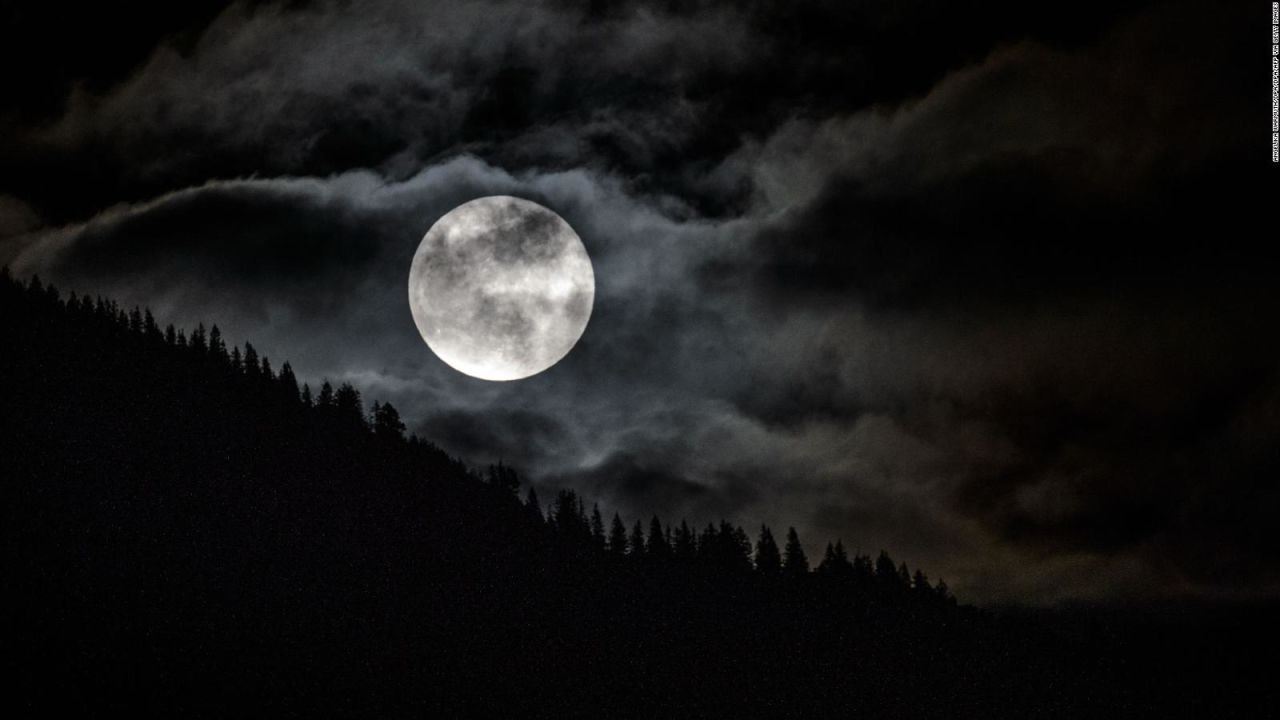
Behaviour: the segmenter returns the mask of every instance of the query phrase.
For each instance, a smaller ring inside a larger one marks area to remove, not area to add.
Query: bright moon
[[[412,261],[408,285],[410,307],[417,327],[429,348],[444,362],[464,374],[485,380],[507,381],[525,378],[548,369],[566,355],[581,337],[592,311],[595,289],[593,268],[582,241],[560,216],[537,203],[509,196],[489,196],[466,202],[440,218],[426,233]]]

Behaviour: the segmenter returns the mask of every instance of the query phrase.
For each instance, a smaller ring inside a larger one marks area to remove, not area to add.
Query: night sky
[[[1263,250],[1274,242],[1278,176],[1269,156],[1269,3],[1056,3],[887,1],[599,3],[589,2],[350,2],[335,3],[172,3],[154,8],[78,7],[52,2],[0,9],[0,262],[73,290],[151,307],[163,324],[217,323],[229,340],[252,344],[311,383],[349,381],[372,400],[392,400],[413,430],[472,463],[513,463],[546,492],[568,486],[625,517],[796,526],[814,554],[830,539],[871,554],[884,547],[974,602],[1252,597],[1280,593],[1276,516],[1280,503],[1280,268]],[[427,228],[460,202],[496,193],[528,198],[557,211],[579,234],[595,265],[595,308],[579,345],[551,370],[522,381],[492,384],[454,372],[423,344],[405,298],[410,261]]]

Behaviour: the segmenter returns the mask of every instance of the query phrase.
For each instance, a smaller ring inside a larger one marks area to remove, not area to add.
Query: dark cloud
[[[783,296],[835,293],[875,305],[903,306],[983,300],[1023,301],[1062,293],[1213,281],[1234,285],[1246,274],[1256,282],[1273,269],[1255,262],[1256,239],[1246,233],[1227,232],[1226,222],[1259,221],[1275,180],[1245,129],[1257,111],[1226,78],[1245,61],[1235,26],[1205,38],[1205,21],[1222,28],[1222,19],[1176,7],[1128,21],[1106,35],[1103,45],[1086,50],[1061,50],[1025,43],[998,50],[980,65],[952,74],[916,103],[889,117],[868,113],[781,134],[759,157],[785,180],[795,176],[790,144],[803,143],[809,165],[827,166],[822,184],[806,195],[787,187],[784,192],[803,201],[763,234],[764,247],[748,258],[765,288],[777,288]],[[1215,108],[1213,113],[1188,113],[1187,108],[1203,103]]]
[[[672,471],[669,463],[662,458],[654,458],[632,451],[612,455],[601,463],[576,474],[548,478],[551,484],[583,489],[615,508],[637,508],[651,506],[653,513],[665,518],[679,517],[687,514],[691,506],[710,495],[710,488],[687,479]]]
[[[869,305],[913,308],[941,302],[1026,301],[1073,291],[1103,291],[1156,284],[1173,290],[1186,283],[1258,281],[1272,269],[1252,262],[1253,238],[1212,239],[1222,232],[1222,218],[1258,216],[1268,185],[1259,172],[1244,177],[1227,167],[1147,197],[1100,197],[1094,188],[1064,179],[1083,158],[1064,152],[994,158],[980,166],[900,192],[871,185],[869,180],[844,180],[830,184],[801,217],[767,233],[768,250],[751,261],[758,266],[763,285],[788,297],[816,294],[852,295]]]
[[[1095,372],[1093,393],[1086,382],[1072,383],[965,407],[961,412],[980,412],[985,421],[998,427],[1018,450],[1013,463],[969,466],[957,490],[957,507],[1014,544],[1050,552],[1135,553],[1197,582],[1239,582],[1244,567],[1250,580],[1278,578],[1269,561],[1280,545],[1268,538],[1269,514],[1258,510],[1279,500],[1275,484],[1260,480],[1280,472],[1276,454],[1269,443],[1241,442],[1239,427],[1277,417],[1275,386],[1279,368],[1276,344],[1270,342],[1267,356],[1238,356],[1240,343],[1223,343],[1222,357],[1197,361],[1170,355],[1161,367],[1150,367],[1128,387],[1096,391],[1117,381],[1119,373]]]
[[[293,362],[303,378],[353,381],[371,398],[393,399],[414,428],[468,458],[519,465],[542,487],[572,486],[625,515],[796,525],[815,549],[834,536],[870,552],[884,546],[976,599],[1050,600],[1183,593],[1275,592],[1275,540],[1266,527],[1276,503],[1280,414],[1277,268],[1257,249],[1276,186],[1265,142],[1265,69],[1256,69],[1253,13],[1199,2],[1089,2],[1058,6],[871,1],[806,3],[392,3],[236,4],[220,13],[198,4],[131,29],[99,67],[73,50],[16,90],[17,108],[0,116],[0,260],[75,288],[149,305],[176,322],[207,321]],[[595,265],[597,298],[586,334],[562,363],[521,383],[488,384],[453,373],[423,347],[404,301],[409,261],[424,231],[446,211],[473,197],[504,194],[536,200],[563,216],[583,239]],[[48,27],[43,10],[26,28]]]
[[[663,454],[662,448],[641,445],[614,453],[599,463],[575,472],[547,476],[543,481],[547,486],[575,488],[600,501],[604,507],[631,517],[644,513],[658,516],[667,522],[687,521],[695,528],[726,516],[735,515],[759,500],[759,477],[746,478],[724,470],[714,473],[711,482],[707,484],[692,480],[678,470],[683,464]]]
[[[938,348],[926,348],[890,373],[864,365],[853,383],[839,369],[841,352],[869,341],[867,334],[831,332],[813,345],[810,369],[761,391],[749,390],[738,407],[764,421],[798,428],[817,419],[888,412],[944,458],[927,472],[945,480],[936,490],[958,517],[975,521],[1002,544],[1048,555],[1135,556],[1173,585],[1274,584],[1278,575],[1264,566],[1276,546],[1263,538],[1266,519],[1251,509],[1275,500],[1257,479],[1275,474],[1275,453],[1235,442],[1243,417],[1269,417],[1280,352],[1269,328],[1280,316],[1273,266],[1257,253],[1257,239],[1234,223],[1261,225],[1274,180],[1244,129],[1251,111],[1227,77],[1240,60],[1229,31],[1206,42],[1203,14],[1182,5],[1124,23],[1088,52],[1017,45],[943,81],[918,103],[886,118],[869,113],[820,126],[794,126],[757,155],[765,165],[794,163],[788,132],[808,136],[799,146],[828,171],[811,193],[784,186],[775,193],[804,200],[762,231],[754,254],[713,258],[702,272],[710,277],[747,271],[767,313],[813,317],[843,302],[907,324],[928,317],[931,343],[946,351],[951,369],[918,364]],[[895,506],[872,503],[877,517],[895,517]],[[1208,102],[1213,113],[1187,113],[1190,104]],[[889,393],[867,393],[880,379],[892,384]],[[982,428],[978,438],[962,431],[967,425]],[[1151,52],[1123,56],[1137,46]]]
[[[388,243],[388,224],[342,194],[317,182],[299,181],[217,183],[182,191],[140,206],[111,210],[86,224],[57,231],[23,252],[16,260],[17,267],[42,266],[68,283],[82,287],[136,285],[154,292],[163,287],[181,291],[184,303],[216,307],[220,299],[235,293],[237,309],[266,317],[274,306],[317,318],[330,315],[366,282],[373,263]],[[358,192],[362,179],[353,177],[346,190]]]
[[[39,227],[41,222],[35,211],[25,203],[11,196],[0,195],[0,241],[10,237],[29,232]]]
[[[450,451],[479,463],[489,463],[518,461],[522,466],[540,465],[552,459],[559,450],[568,431],[564,424],[555,418],[526,410],[510,410],[495,407],[481,414],[452,410],[432,415],[421,422],[418,432]]]
[[[0,146],[0,190],[18,186],[38,208],[63,219],[81,219],[103,203],[141,200],[171,188],[254,173],[323,175],[363,167],[404,168],[465,148],[508,167],[572,167],[590,163],[614,168],[645,187],[679,188],[703,209],[741,207],[718,194],[701,193],[698,166],[712,166],[737,149],[742,137],[767,137],[779,122],[800,113],[832,114],[916,96],[956,66],[975,61],[999,43],[1027,36],[1067,43],[1086,41],[1133,3],[1086,3],[1051,23],[1011,1],[966,8],[953,3],[792,3],[720,4],[621,3],[605,11],[590,2],[471,2],[437,6],[411,2],[278,4],[239,2],[214,15],[211,3],[151,14],[151,21],[132,27],[119,52],[98,52],[95,36],[63,45],[60,66],[41,81],[39,96],[62,92],[63,113],[54,123],[13,123]],[[15,37],[14,54],[40,38]],[[38,31],[46,21],[42,12],[25,29]]]
[[[256,286],[269,281],[273,284],[290,284],[300,281],[322,286],[331,284],[341,272],[361,273],[383,239],[376,237],[377,227],[364,222],[340,202],[327,202],[292,189],[232,185],[179,195],[141,211],[129,212],[114,223],[89,223],[67,247],[63,262],[89,271],[112,275],[134,272],[144,274],[169,271],[177,263],[217,274],[219,281]]]

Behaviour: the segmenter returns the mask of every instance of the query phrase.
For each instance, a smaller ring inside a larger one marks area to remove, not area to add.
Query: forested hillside
[[[528,717],[823,717],[881,711],[896,717],[1158,716],[1172,710],[1243,716],[1260,699],[1261,672],[1248,654],[1223,639],[1235,625],[1197,623],[1165,654],[1159,626],[1118,633],[1114,619],[994,615],[957,604],[941,583],[882,554],[851,556],[837,540],[810,564],[795,533],[721,522],[696,528],[681,518],[626,518],[604,514],[566,487],[544,507],[510,467],[472,469],[406,430],[391,404],[365,404],[355,388],[299,385],[287,361],[276,367],[250,345],[229,347],[216,328],[164,329],[143,308],[125,310],[104,299],[64,295],[35,279],[21,283],[6,272],[0,282],[0,416],[5,672],[18,690],[6,699],[22,716],[64,710],[90,716],[116,709],[177,716],[302,715],[381,717],[515,714]],[[1188,680],[1208,672],[1224,692],[1191,692]]]

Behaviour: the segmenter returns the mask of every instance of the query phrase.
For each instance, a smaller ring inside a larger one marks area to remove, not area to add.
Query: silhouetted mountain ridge
[[[103,714],[115,709],[157,714],[486,715],[641,717],[808,716],[883,711],[902,717],[989,717],[991,713],[1071,716],[1091,710],[1154,714],[1176,700],[1164,684],[1132,686],[1134,657],[1111,652],[1106,629],[997,617],[957,605],[943,587],[887,556],[850,558],[838,542],[829,546],[813,572],[793,529],[779,543],[767,527],[754,540],[727,521],[698,530],[682,523],[604,518],[571,491],[560,492],[546,514],[534,494],[521,501],[518,474],[500,465],[476,473],[425,440],[408,436],[393,406],[375,402],[368,414],[351,386],[299,387],[287,362],[277,370],[251,346],[228,349],[216,329],[162,330],[146,310],[124,311],[108,300],[62,296],[36,279],[23,285],[6,274],[0,280],[0,371],[4,384],[2,493],[8,601],[6,674],[19,680],[18,709]]]

